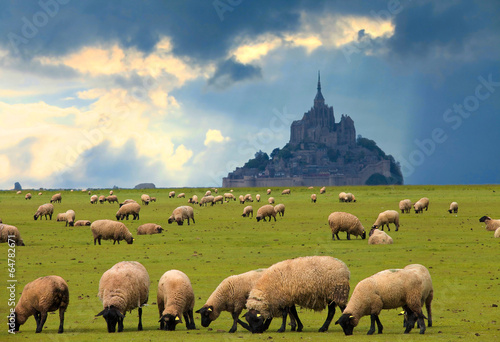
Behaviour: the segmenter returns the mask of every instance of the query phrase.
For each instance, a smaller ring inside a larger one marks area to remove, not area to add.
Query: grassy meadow
[[[47,203],[55,192],[45,191],[38,197],[38,190],[24,190],[21,196],[12,191],[0,191],[0,217],[4,223],[17,226],[27,246],[16,248],[15,263],[18,299],[25,284],[39,277],[54,274],[63,277],[69,284],[70,302],[65,318],[65,333],[57,335],[59,321],[57,313],[50,314],[41,334],[35,335],[36,322],[31,316],[15,336],[9,336],[7,324],[8,306],[7,244],[1,244],[0,266],[3,282],[0,300],[0,313],[4,320],[0,340],[77,341],[138,341],[168,339],[175,341],[267,340],[306,341],[354,340],[359,341],[455,341],[459,340],[500,341],[500,285],[499,240],[477,220],[484,215],[500,219],[500,185],[460,186],[424,186],[328,187],[326,194],[319,195],[319,189],[292,188],[291,195],[281,195],[281,189],[272,189],[276,202],[286,204],[285,216],[269,223],[241,217],[243,206],[238,201],[211,207],[194,206],[196,224],[168,225],[167,220],[174,208],[186,204],[188,196],[196,194],[200,199],[207,189],[193,188],[175,189],[176,193],[186,192],[186,198],[168,198],[169,189],[132,190],[120,189],[114,191],[120,202],[131,197],[139,202],[142,192],[158,198],[157,202],[141,208],[140,220],[123,221],[135,237],[134,245],[114,244],[108,240],[95,247],[89,227],[65,227],[65,222],[55,222],[56,214],[71,209],[76,211],[76,220],[115,219],[118,204],[90,204],[88,192],[62,191],[62,203],[56,203],[52,220],[32,220],[39,205]],[[433,325],[422,337],[415,328],[409,335],[405,335],[399,310],[385,310],[379,315],[385,331],[382,335],[366,336],[371,321],[368,316],[362,318],[353,336],[345,336],[340,326],[334,324],[340,314],[338,308],[328,332],[317,333],[326,316],[326,310],[320,313],[298,308],[305,331],[277,333],[282,320],[276,317],[267,333],[253,335],[239,326],[235,334],[228,334],[232,322],[230,314],[225,312],[208,328],[201,327],[199,315],[195,314],[196,330],[189,331],[180,323],[175,332],[159,331],[156,297],[158,280],[166,270],[179,269],[190,277],[196,297],[195,310],[199,309],[219,283],[228,276],[264,267],[285,259],[311,255],[328,255],[344,260],[351,272],[351,292],[359,281],[379,271],[390,268],[400,268],[412,263],[421,263],[429,269],[434,284]],[[149,304],[143,310],[143,331],[137,332],[137,310],[127,313],[122,334],[108,334],[103,317],[93,317],[103,309],[97,295],[99,279],[104,272],[123,259],[140,261],[149,272],[151,282]],[[340,241],[333,241],[326,217],[333,211],[345,211],[357,215],[368,232],[379,212],[389,209],[397,210],[400,199],[410,198],[414,202],[425,195],[430,199],[429,210],[421,214],[400,214],[400,230],[388,232],[394,241],[393,245],[369,245],[358,237],[347,242],[345,233],[340,233]],[[137,226],[149,222],[159,223],[165,230],[161,235],[136,236]],[[261,203],[253,202],[254,212],[268,200],[264,188],[234,189],[234,196],[261,193]],[[339,191],[353,192],[357,203],[338,203]],[[451,201],[459,202],[459,214],[450,214],[446,211]],[[310,196],[314,192],[318,194],[317,204],[311,203]],[[23,195],[29,191],[33,194],[32,200],[25,200]],[[109,189],[92,192],[97,195],[109,193]],[[229,189],[219,189],[220,195]]]

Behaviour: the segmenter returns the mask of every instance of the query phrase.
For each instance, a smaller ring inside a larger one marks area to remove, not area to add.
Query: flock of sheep
[[[382,309],[403,308],[405,333],[409,333],[416,323],[422,335],[426,329],[425,318],[432,327],[431,303],[433,298],[432,280],[426,267],[416,264],[409,265],[402,269],[392,269],[379,272],[359,282],[349,299],[350,283],[350,272],[344,261],[328,256],[309,256],[285,260],[265,268],[225,278],[197,312],[201,317],[201,326],[208,327],[224,310],[232,314],[233,322],[229,332],[236,332],[237,324],[254,333],[261,333],[268,329],[273,317],[282,317],[282,325],[278,331],[285,331],[287,316],[291,321],[291,330],[302,331],[303,325],[297,314],[296,305],[318,311],[328,309],[326,320],[318,331],[327,331],[334,315],[336,306],[343,312],[336,323],[340,325],[346,335],[351,335],[363,316],[370,315],[371,327],[367,334],[373,334],[377,324],[378,333],[382,333],[383,327],[378,316]],[[103,304],[103,310],[96,316],[104,316],[108,332],[123,331],[123,322],[126,312],[138,308],[139,316],[138,330],[142,330],[142,308],[148,301],[150,281],[146,268],[137,261],[121,261],[105,272],[101,277],[98,295]],[[14,311],[15,332],[33,314],[37,325],[36,332],[41,332],[48,312],[59,310],[60,324],[58,332],[63,333],[64,313],[69,303],[69,292],[67,283],[60,276],[46,276],[35,280],[25,286]],[[194,302],[194,291],[188,276],[179,270],[169,270],[163,274],[158,284],[157,299],[160,329],[173,330],[183,319],[187,329],[196,329],[193,316]],[[94,238],[94,245],[110,238],[114,243],[124,240],[131,245],[135,239],[122,221],[132,215],[134,220],[139,220],[140,204],[130,199],[119,204],[115,220],[104,219],[91,222],[87,220],[75,221],[75,212],[71,210],[57,214],[57,221],[63,221],[72,226],[89,226]],[[333,239],[339,239],[339,232],[346,232],[348,241],[351,235],[366,237],[365,229],[357,217],[347,212],[334,212],[327,216]],[[397,232],[399,228],[399,211],[388,210],[379,214],[369,233],[368,244],[393,244],[392,238],[383,231],[385,226],[390,231],[389,224],[394,224]],[[274,205],[274,197],[269,197],[268,202],[257,210],[256,221],[284,216],[285,204]],[[188,199],[188,204],[211,205],[237,200],[231,192],[213,197],[210,190],[200,200],[194,195]],[[193,207],[187,205],[175,208],[167,223],[195,222]],[[429,208],[429,199],[424,197],[412,205],[411,200],[402,200],[398,206],[402,214],[410,212],[412,206],[416,214]],[[34,215],[34,219],[51,219],[54,211],[53,203],[61,203],[61,194],[55,194],[49,203],[41,205]],[[15,236],[16,245],[25,246],[18,229],[13,226],[2,224],[0,218],[0,242],[7,242],[6,235]],[[138,226],[137,235],[162,233],[163,228],[154,222]],[[495,231],[495,237],[500,237],[500,221],[483,215],[479,221],[486,223],[486,230]],[[117,197],[111,193],[108,197],[92,195],[89,203],[118,202]],[[338,195],[341,202],[356,202],[355,195],[343,192]],[[250,204],[243,208],[243,217],[253,217],[253,209]],[[143,206],[157,200],[143,193],[141,199]],[[239,196],[240,203],[253,202],[252,195]],[[458,213],[458,203],[452,201],[448,213]],[[247,311],[244,316],[246,323],[239,318],[245,307]],[[290,189],[284,189],[281,195],[291,195]],[[317,194],[311,194],[311,201],[316,204]],[[422,310],[425,304],[427,314],[426,318]],[[180,193],[177,198],[185,198],[185,193]],[[261,197],[258,193],[255,198],[260,203]],[[325,194],[326,188],[321,188],[320,194]],[[168,198],[176,197],[173,190]],[[266,195],[272,195],[269,188]]]

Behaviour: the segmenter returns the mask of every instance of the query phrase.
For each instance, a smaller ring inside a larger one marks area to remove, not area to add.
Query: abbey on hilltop
[[[388,184],[403,184],[403,177],[399,166],[391,155],[387,155],[371,140],[356,136],[354,122],[348,115],[342,115],[339,122],[335,122],[333,107],[327,105],[321,91],[320,76],[318,72],[317,91],[312,108],[304,114],[302,119],[292,122],[290,140],[282,149],[278,148],[274,149],[270,156],[261,151],[256,152],[254,159],[249,160],[244,166],[230,173],[223,180],[223,187],[270,187],[303,186],[369,185]]]

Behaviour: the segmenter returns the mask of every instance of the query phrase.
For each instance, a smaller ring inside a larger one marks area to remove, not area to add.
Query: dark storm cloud
[[[208,80],[208,84],[217,88],[222,89],[228,87],[234,83],[242,81],[246,79],[260,78],[262,77],[261,68],[247,64],[238,63],[233,57],[218,64],[215,72],[213,76]]]

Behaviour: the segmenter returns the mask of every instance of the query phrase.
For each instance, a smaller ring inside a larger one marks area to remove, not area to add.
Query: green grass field
[[[35,320],[31,316],[16,336],[9,336],[7,322],[8,308],[8,290],[7,244],[2,244],[0,259],[2,286],[0,308],[4,323],[0,339],[103,341],[137,341],[167,339],[178,341],[263,340],[325,341],[334,339],[364,341],[411,341],[415,340],[450,341],[463,340],[500,341],[500,287],[499,240],[477,220],[484,215],[499,218],[500,185],[489,186],[454,186],[328,187],[325,195],[319,195],[319,189],[293,188],[291,196],[281,196],[281,189],[274,189],[275,202],[286,204],[285,216],[270,223],[241,217],[243,206],[238,201],[212,207],[195,207],[195,224],[180,226],[167,224],[167,220],[174,208],[187,203],[187,199],[168,199],[169,189],[133,190],[114,190],[120,201],[130,198],[139,201],[142,192],[157,197],[158,201],[142,208],[139,221],[124,221],[136,239],[133,245],[114,245],[108,240],[94,247],[90,227],[65,227],[64,222],[55,222],[56,214],[71,209],[75,210],[77,219],[113,219],[119,205],[106,203],[91,205],[87,192],[62,191],[62,203],[56,205],[53,220],[34,221],[33,216],[39,205],[48,203],[53,192],[48,191],[38,196],[38,190],[30,191],[34,198],[27,200],[13,191],[0,191],[0,217],[4,223],[17,226],[27,246],[16,248],[15,263],[18,299],[25,284],[39,277],[53,274],[61,276],[69,283],[70,302],[66,315],[64,334],[56,334],[59,323],[58,314],[50,314],[42,332],[35,337]],[[339,326],[333,324],[340,315],[338,309],[328,333],[317,333],[326,316],[326,311],[318,313],[298,308],[305,331],[276,333],[282,320],[276,317],[267,333],[255,336],[240,327],[234,335],[228,333],[232,321],[229,313],[225,312],[208,329],[201,327],[199,315],[195,313],[196,331],[187,331],[184,325],[178,325],[175,332],[159,331],[156,297],[158,280],[169,269],[179,269],[190,277],[196,297],[195,310],[200,308],[215,288],[225,277],[270,265],[281,260],[307,255],[328,255],[344,260],[351,272],[351,292],[359,281],[379,271],[390,268],[400,268],[412,263],[421,263],[430,270],[434,287],[433,316],[434,325],[422,337],[415,328],[409,335],[405,335],[399,310],[385,310],[379,315],[385,329],[382,335],[366,336],[370,323],[369,316],[362,318],[352,337],[346,337]],[[99,280],[104,271],[123,259],[140,261],[148,270],[151,280],[149,303],[143,310],[143,331],[137,331],[137,310],[128,313],[124,321],[125,331],[118,334],[107,334],[105,319],[93,316],[103,309],[97,295]],[[345,211],[357,215],[368,232],[380,211],[397,208],[401,199],[409,198],[414,202],[424,196],[430,199],[430,209],[422,214],[400,214],[401,230],[388,232],[394,240],[394,245],[368,245],[367,240],[353,239],[347,242],[345,233],[339,233],[341,241],[333,241],[326,217],[333,211]],[[159,223],[165,230],[163,234],[136,237],[136,227],[147,222]],[[268,204],[264,188],[234,189],[235,196],[248,193],[262,195],[262,203],[252,202],[255,214],[259,205]],[[357,203],[338,203],[339,191],[353,192],[357,199]],[[196,193],[200,198],[207,189],[175,189],[177,193],[185,192],[187,197]],[[460,205],[458,215],[446,212],[451,201],[457,201]],[[318,193],[318,202],[314,205],[309,200],[312,192]],[[92,192],[107,195],[109,190]],[[228,190],[220,189],[220,195]]]

